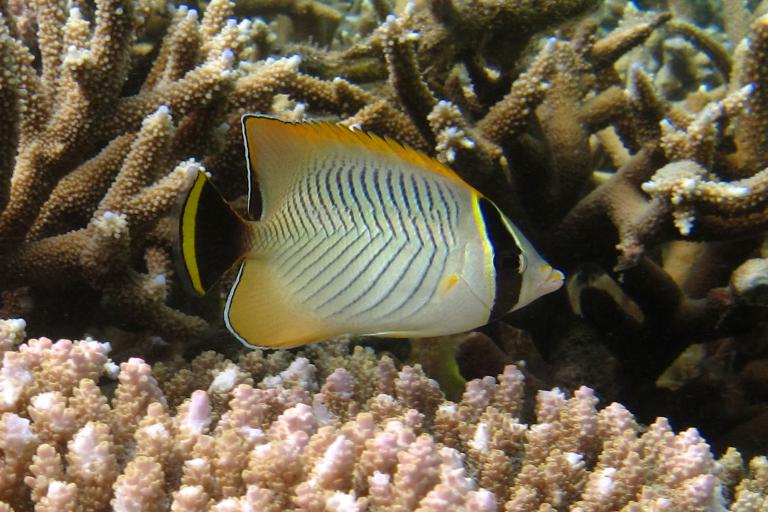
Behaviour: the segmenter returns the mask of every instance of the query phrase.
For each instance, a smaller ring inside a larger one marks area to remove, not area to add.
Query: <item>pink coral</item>
[[[439,389],[416,367],[403,367],[392,384],[383,378],[364,395],[351,372],[320,363],[326,370],[324,383],[311,360],[298,357],[288,373],[277,366],[255,386],[242,384],[217,391],[196,390],[176,408],[168,408],[163,386],[173,386],[173,379],[156,380],[151,367],[138,358],[123,364],[112,407],[89,378],[75,382],[70,374],[68,389],[50,378],[59,370],[106,375],[107,345],[86,341],[31,340],[6,354],[0,373],[9,381],[16,375],[23,379],[15,388],[38,390],[36,395],[9,403],[15,407],[0,418],[0,501],[16,509],[95,511],[111,506],[115,510],[238,511],[247,510],[312,512],[377,510],[384,512],[487,512],[568,509],[576,511],[706,510],[758,510],[768,493],[765,458],[754,458],[748,473],[743,472],[740,456],[733,449],[718,462],[695,428],[676,434],[662,417],[643,432],[631,414],[618,403],[599,409],[593,390],[583,387],[570,394],[557,390],[538,393],[535,418],[522,418],[524,374],[515,366],[507,366],[499,378],[470,381],[461,401],[455,404],[438,397]],[[255,375],[229,361],[204,355],[190,364],[202,373],[200,387],[209,388],[212,375],[228,368],[248,380]],[[379,375],[380,365],[350,360],[344,366]],[[349,407],[340,407],[354,390],[360,412],[351,416]],[[60,357],[61,352],[91,355],[74,358],[93,363],[75,364]],[[92,407],[79,404],[84,393],[91,397]],[[369,358],[373,355],[356,351],[350,358]],[[426,410],[409,409],[409,403]],[[219,368],[210,374],[204,367]]]

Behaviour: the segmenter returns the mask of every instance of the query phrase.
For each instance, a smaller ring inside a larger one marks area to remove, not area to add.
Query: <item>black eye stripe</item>
[[[518,303],[522,282],[522,276],[520,272],[521,250],[502,219],[500,211],[492,202],[484,198],[479,198],[478,203],[481,214],[485,224],[486,232],[494,253],[494,258],[493,262],[496,275],[495,284],[495,297],[489,320],[494,320],[504,316]]]

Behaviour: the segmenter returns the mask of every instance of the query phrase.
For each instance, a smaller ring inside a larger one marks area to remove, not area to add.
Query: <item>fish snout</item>
[[[564,273],[552,267],[550,264],[545,263],[541,265],[540,272],[540,279],[537,288],[536,288],[538,296],[542,296],[558,290],[563,285],[565,278]]]
[[[513,310],[517,310],[530,303],[542,296],[553,292],[559,289],[563,285],[565,275],[560,271],[555,269],[539,258],[540,263],[527,268],[523,274],[522,284],[518,301]]]

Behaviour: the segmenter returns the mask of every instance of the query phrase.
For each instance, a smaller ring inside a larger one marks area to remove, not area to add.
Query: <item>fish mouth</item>
[[[541,273],[542,279],[536,288],[537,295],[540,296],[551,293],[559,289],[564,284],[565,277],[564,273],[559,270],[555,269],[548,264],[542,265]]]
[[[523,277],[523,282],[518,302],[512,310],[513,311],[517,310],[529,304],[542,296],[553,292],[559,289],[563,284],[565,277],[564,273],[552,267],[547,263],[541,263],[537,269],[529,268]]]

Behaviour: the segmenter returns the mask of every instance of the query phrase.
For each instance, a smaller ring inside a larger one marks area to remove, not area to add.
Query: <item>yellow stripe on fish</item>
[[[195,230],[195,217],[196,208],[186,208],[187,203],[198,205],[200,202],[200,195],[202,190],[206,183],[205,175],[200,173],[193,184],[184,202],[183,210],[183,217],[180,223],[184,230],[181,234],[180,238],[183,242],[181,247],[185,269],[192,287],[196,291],[201,294],[205,292],[200,276],[200,272],[197,264]]]
[[[291,123],[256,115],[245,115],[242,120],[248,163],[249,194],[253,196],[257,180],[263,210],[259,221],[246,221],[231,210],[202,173],[185,201],[179,228],[186,272],[199,293],[209,289],[228,268],[239,263],[238,277],[231,289],[225,307],[225,323],[232,333],[246,345],[265,347],[292,347],[344,333],[396,337],[436,336],[474,329],[561,286],[562,274],[552,269],[497,207],[447,167],[420,152],[375,135],[326,122]]]

